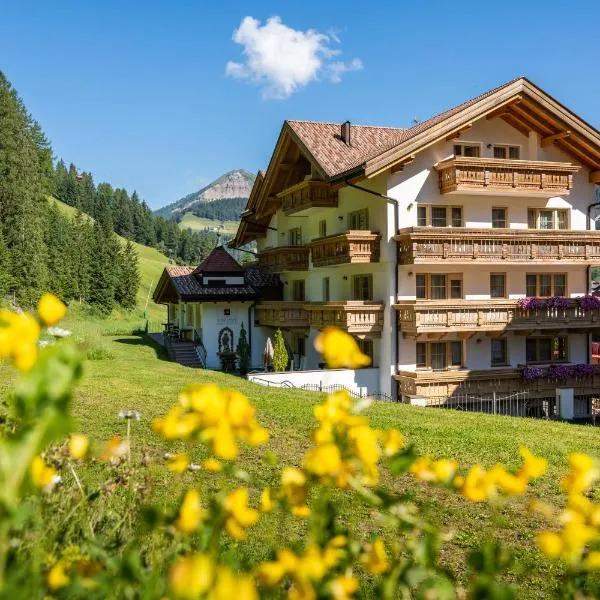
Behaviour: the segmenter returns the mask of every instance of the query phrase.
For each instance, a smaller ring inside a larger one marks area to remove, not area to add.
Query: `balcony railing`
[[[439,188],[441,193],[481,193],[517,195],[523,194],[547,197],[567,195],[572,187],[574,174],[580,167],[567,163],[539,161],[494,159],[485,158],[452,157],[438,163],[435,167],[439,174]]]
[[[401,371],[393,377],[399,382],[400,395],[416,396],[434,400],[438,404],[440,398],[449,398],[466,394],[476,394],[483,395],[495,393],[506,394],[526,391],[529,398],[555,397],[556,387],[572,387],[577,395],[594,394],[600,385],[600,365],[594,365],[594,375],[589,377],[572,377],[568,379],[559,381],[549,378],[542,378],[529,382],[522,379],[520,368],[501,368],[481,370],[472,370],[466,369],[442,371]]]
[[[309,326],[309,314],[304,308],[306,302],[274,301],[263,301],[256,305],[255,313],[255,317],[259,325],[281,328],[303,328],[307,329]]]
[[[277,197],[281,200],[283,212],[287,215],[294,214],[311,208],[322,207],[331,207],[336,208],[338,205],[338,195],[337,191],[332,190],[331,186],[325,182],[308,180],[297,184],[278,193]]]
[[[316,302],[304,305],[309,314],[310,327],[319,329],[328,326],[334,326],[353,334],[361,334],[372,337],[380,337],[383,327],[383,314],[384,306],[382,302],[368,301],[342,301],[338,302]]]
[[[548,307],[532,310],[520,308],[517,300],[414,300],[400,302],[394,306],[398,313],[398,321],[400,329],[406,336],[414,336],[431,333],[494,331],[510,331],[544,329],[554,329],[571,330],[600,328],[600,310],[585,310],[578,306],[563,308]]]
[[[380,252],[380,242],[381,236],[377,233],[369,231],[350,230],[344,233],[316,239],[310,243],[312,263],[314,267],[321,267],[340,264],[355,263],[374,263],[379,262]]]
[[[258,258],[259,266],[270,272],[277,273],[285,271],[304,271],[308,270],[309,247],[305,246],[283,246],[279,247],[268,248],[259,253]]]
[[[400,230],[395,238],[398,248],[398,260],[400,264],[420,264],[486,262],[490,263],[539,264],[555,262],[580,264],[600,260],[600,231],[565,230],[497,229],[412,227]]]

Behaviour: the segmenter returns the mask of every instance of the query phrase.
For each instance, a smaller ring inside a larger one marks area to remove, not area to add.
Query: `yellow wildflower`
[[[334,476],[338,473],[342,462],[340,450],[334,443],[327,443],[312,448],[305,453],[304,460],[304,467],[312,473],[318,476],[326,476],[324,475]]]
[[[54,295],[46,292],[41,298],[38,304],[38,314],[42,322],[47,326],[53,326],[63,319],[66,313],[66,306],[61,300]]]
[[[85,434],[77,433],[73,433],[70,437],[68,447],[70,455],[74,458],[80,460],[84,459],[87,455],[89,448],[89,438]]]
[[[366,553],[362,557],[362,561],[366,568],[371,574],[376,575],[386,572],[389,568],[389,562],[383,541],[379,537],[369,545]]]
[[[561,535],[564,547],[564,552],[567,558],[575,559],[579,557],[588,543],[598,537],[598,533],[594,529],[576,521],[571,521],[565,525]]]
[[[324,403],[314,407],[313,411],[316,419],[321,423],[328,422],[333,424],[341,422],[347,419],[352,403],[350,396],[346,390],[341,390],[328,395]]]
[[[519,473],[528,479],[537,478],[541,476],[546,472],[548,464],[547,460],[544,458],[535,456],[528,448],[521,446],[519,451],[524,463]]]
[[[168,440],[183,439],[188,439],[199,425],[199,420],[198,416],[192,413],[186,413],[182,407],[177,406],[170,409],[168,413],[163,417],[154,419],[152,425],[155,431],[164,438]]]
[[[461,490],[463,495],[468,499],[474,502],[483,502],[495,493],[495,485],[485,470],[481,465],[476,464],[472,466],[466,476]]]
[[[225,499],[224,504],[224,508],[227,514],[225,525],[227,532],[236,539],[241,540],[246,538],[246,528],[256,523],[259,517],[258,511],[248,507],[248,500],[249,494],[247,488],[241,487],[229,494]]]
[[[102,460],[114,462],[126,456],[129,450],[129,445],[127,441],[122,439],[118,436],[114,436],[106,442],[104,449],[99,458]]]
[[[208,591],[212,586],[215,574],[215,568],[211,558],[203,554],[196,554],[178,559],[170,569],[169,579],[170,588],[176,598],[180,598],[186,600],[195,600]]]
[[[591,551],[586,557],[581,565],[587,570],[600,570],[600,551]]]
[[[521,495],[526,491],[527,481],[524,477],[518,477],[506,471],[503,466],[496,464],[488,471],[488,477],[506,496]]]
[[[175,454],[168,457],[168,469],[173,472],[177,474],[182,474],[187,471],[189,466],[190,462],[189,456],[185,453],[181,453],[179,454]]]
[[[23,372],[30,370],[36,362],[38,354],[37,344],[40,332],[40,327],[37,320],[29,313],[17,313],[4,309],[0,309],[0,359],[7,358],[11,359],[16,368]]]
[[[353,576],[346,575],[337,577],[330,583],[329,587],[332,597],[336,600],[347,600],[353,597],[359,586],[357,579]]]
[[[213,424],[217,422],[220,416],[224,411],[226,401],[224,391],[215,384],[190,384],[182,389],[179,393],[178,399],[183,408],[190,409],[203,414],[214,416]]]
[[[370,365],[370,358],[361,352],[355,339],[350,335],[334,327],[327,327],[319,333],[315,339],[314,344],[315,349],[323,356],[329,368],[347,368],[354,369]]]
[[[310,508],[306,505],[301,505],[299,506],[293,506],[291,509],[291,513],[295,516],[299,518],[306,518],[310,516],[311,512]]]
[[[202,467],[206,470],[210,472],[220,472],[222,469],[222,464],[217,460],[213,458],[209,458],[202,462]]]
[[[271,489],[268,487],[262,491],[260,498],[260,503],[261,511],[267,513],[272,511],[274,506],[273,499]]]
[[[63,563],[59,561],[51,568],[48,574],[47,579],[47,583],[48,587],[52,590],[57,590],[62,588],[69,584],[70,579],[66,573]]]
[[[212,444],[212,451],[220,458],[227,460],[231,460],[237,457],[238,453],[238,447],[236,443],[234,433],[232,429],[226,421],[222,421],[217,427],[213,427],[207,430],[205,437],[211,440]]]
[[[537,544],[545,555],[550,558],[556,558],[560,556],[563,550],[563,543],[561,537],[557,533],[545,531],[538,534],[537,537]]]
[[[405,439],[401,432],[395,429],[391,429],[386,431],[382,433],[383,448],[385,456],[391,456],[397,453],[404,447],[405,443]]]
[[[573,453],[569,455],[568,461],[570,468],[569,474],[561,480],[561,487],[569,494],[580,494],[588,490],[593,483],[597,480],[600,473],[593,458],[586,454],[582,453]]]
[[[178,517],[175,522],[175,526],[180,532],[187,533],[193,533],[198,529],[205,515],[204,509],[202,508],[200,495],[197,490],[193,489],[187,491],[180,508]]]
[[[303,471],[295,467],[285,467],[282,471],[281,479],[282,489],[284,496],[291,506],[303,505],[306,501],[306,477]]]
[[[55,485],[60,479],[55,469],[46,465],[42,457],[38,456],[33,459],[30,469],[31,478],[33,483],[36,487],[45,491],[51,491]]]
[[[254,581],[249,575],[236,575],[227,567],[219,567],[215,583],[207,596],[207,600],[230,600],[234,598],[237,600],[259,600]]]

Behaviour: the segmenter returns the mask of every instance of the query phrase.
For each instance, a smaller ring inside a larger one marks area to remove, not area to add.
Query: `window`
[[[497,366],[504,365],[508,364],[507,355],[507,340],[504,338],[491,338],[491,357],[490,361],[492,366]]]
[[[369,230],[369,213],[368,209],[362,209],[357,211],[351,212],[348,215],[348,229],[353,230]]]
[[[490,298],[506,298],[506,273],[490,273]]]
[[[330,281],[329,277],[325,277],[322,281],[322,291],[323,301],[328,302],[330,299]]]
[[[551,337],[527,338],[526,343],[526,360],[528,363],[533,362],[550,362],[563,361],[567,360],[567,337],[563,336],[555,336]]]
[[[462,207],[458,207],[422,205],[417,207],[417,226],[448,227],[463,227]]]
[[[526,276],[526,297],[533,297],[567,296],[567,278],[566,273],[539,273],[535,274],[529,273]]]
[[[353,300],[372,300],[372,275],[357,275],[353,277]]]
[[[568,229],[568,209],[534,209],[530,208],[528,211],[528,229],[544,229],[548,230],[555,229]]]
[[[288,235],[289,246],[298,246],[302,245],[302,227],[297,227],[289,230]]]
[[[374,356],[373,349],[373,341],[369,339],[357,339],[356,341],[361,352],[369,357],[371,361],[369,366],[373,366],[373,360]]]
[[[454,144],[454,156],[475,157],[480,157],[480,144],[473,144],[462,143],[458,144]]]
[[[462,366],[463,362],[463,345],[461,341],[451,341],[447,342],[416,342],[416,368],[429,368],[433,370],[445,370],[449,368],[458,368]]]
[[[492,210],[492,228],[505,228],[508,226],[507,219],[507,208],[493,207]]]
[[[319,237],[325,237],[327,234],[327,224],[326,220],[320,220],[319,223]]]
[[[417,299],[442,300],[449,298],[454,299],[461,299],[463,295],[462,274],[426,274],[421,273],[416,274],[415,283],[416,287],[415,294]]]
[[[292,280],[292,301],[305,301],[305,284],[304,280]]]
[[[499,159],[511,159],[518,160],[520,157],[520,146],[497,145],[493,145],[493,152],[494,158]]]

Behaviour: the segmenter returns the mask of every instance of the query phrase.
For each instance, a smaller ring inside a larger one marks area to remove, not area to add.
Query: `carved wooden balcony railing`
[[[577,306],[562,309],[550,307],[533,310],[526,310],[519,307],[516,300],[494,300],[415,300],[398,302],[394,307],[398,312],[398,321],[401,332],[408,338],[423,334],[436,333],[492,331],[529,331],[538,329],[585,330],[600,328],[600,310],[584,310]]]
[[[576,395],[595,394],[600,384],[600,365],[594,365],[595,371],[593,377],[570,378],[559,382],[555,380],[544,378],[529,382],[522,380],[520,368],[500,368],[481,370],[471,370],[467,369],[440,371],[421,370],[413,371],[401,371],[393,376],[399,383],[400,395],[424,397],[438,404],[440,398],[450,398],[468,394],[486,395],[494,393],[501,394],[511,394],[517,392],[527,392],[527,398],[555,398],[556,387],[573,387]]]
[[[309,314],[304,308],[306,302],[278,301],[263,301],[257,304],[255,311],[255,317],[259,325],[281,328],[309,328]]]
[[[270,272],[277,273],[285,271],[308,271],[309,248],[306,246],[283,246],[279,247],[268,248],[259,253],[258,258],[259,266]]]
[[[380,254],[380,242],[381,236],[377,233],[369,231],[349,230],[344,233],[316,239],[310,243],[312,263],[314,267],[323,267],[333,265],[351,263],[374,263],[379,262]]]
[[[384,306],[382,302],[368,301],[332,301],[328,302],[316,302],[304,305],[309,314],[310,327],[319,329],[329,326],[334,326],[353,334],[364,335],[368,337],[380,337],[383,329],[383,314]]]
[[[304,181],[284,190],[276,195],[281,200],[283,212],[287,215],[294,214],[307,209],[318,207],[331,207],[336,208],[338,205],[338,193],[332,189],[330,185],[321,181]]]
[[[479,193],[538,196],[549,197],[567,195],[573,186],[573,174],[581,168],[570,163],[521,160],[510,160],[486,158],[451,157],[438,163],[435,168],[439,173],[439,188],[441,193]]]
[[[411,227],[399,231],[395,238],[398,249],[398,263],[403,264],[426,264],[453,263],[486,262],[492,264],[510,263],[515,264],[548,264],[552,262],[579,264],[600,260],[600,231],[570,230],[501,229],[481,228],[453,228]]]

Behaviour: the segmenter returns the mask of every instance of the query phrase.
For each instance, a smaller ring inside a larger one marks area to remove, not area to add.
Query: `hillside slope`
[[[140,280],[140,285],[137,294],[136,311],[141,316],[148,300],[148,318],[154,321],[158,321],[164,317],[165,310],[164,307],[154,304],[149,296],[154,288],[165,266],[169,261],[167,257],[154,248],[148,247],[132,241],[139,258]],[[50,201],[56,203],[60,210],[66,215],[73,219],[77,209],[51,197]],[[119,236],[117,236],[121,243],[125,245],[125,239]]]
[[[253,174],[243,169],[237,169],[226,173],[200,190],[187,195],[179,200],[155,211],[155,214],[169,219],[176,218],[190,212],[197,212],[200,205],[232,200],[248,199],[255,178]]]

